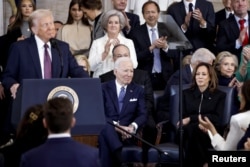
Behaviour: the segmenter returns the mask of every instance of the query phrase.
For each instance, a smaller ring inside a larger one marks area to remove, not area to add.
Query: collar
[[[188,12],[189,7],[189,3],[192,3],[193,5],[194,10],[195,8],[196,0],[193,0],[189,2],[190,1],[184,0],[183,1],[185,8],[185,10],[186,8]]]
[[[122,86],[123,87],[125,88],[125,91],[128,85],[120,85],[122,84],[118,83],[117,78],[115,81],[116,87],[118,91],[119,92]]]
[[[151,32],[151,29],[154,28],[157,30],[158,30],[158,24],[157,24],[153,27],[152,27],[147,24],[146,25],[146,26],[149,32]]]
[[[41,40],[40,37],[36,36],[38,35],[33,35],[35,36],[35,40],[37,44],[37,47],[40,48],[44,49],[44,43],[45,45],[44,41]],[[48,48],[51,48],[51,46],[50,42],[47,42]]]
[[[239,24],[239,20],[241,20],[243,18],[237,17],[239,16],[234,15],[235,18],[238,24]],[[244,23],[248,22],[248,17],[249,19],[248,13],[243,19],[245,19],[247,21]]]
[[[57,134],[50,134],[48,135],[48,139],[57,138],[61,138],[70,137],[72,136],[68,133],[59,133]]]
[[[210,93],[208,88],[203,92],[200,91],[198,87],[195,87],[194,92],[194,96],[196,97],[200,97],[201,95],[202,94],[203,94],[203,98],[207,98],[206,99],[210,97]]]

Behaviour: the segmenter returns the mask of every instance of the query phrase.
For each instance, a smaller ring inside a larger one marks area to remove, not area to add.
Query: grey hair
[[[113,9],[111,10],[110,10],[104,13],[103,17],[102,18],[101,24],[102,28],[106,31],[106,28],[110,17],[114,16],[118,16],[121,29],[123,29],[125,25],[125,18],[123,14],[119,11],[114,9]]]
[[[52,17],[53,21],[54,19],[53,15],[51,11],[52,10],[46,9],[38,9],[34,11],[34,13],[33,11],[29,17],[29,26],[32,27],[35,25],[38,25],[40,19],[48,16]]]
[[[122,57],[116,60],[114,65],[114,69],[119,69],[120,68],[120,64],[124,62],[131,62],[129,63],[133,64],[131,58],[127,57]]]
[[[209,63],[214,60],[215,60],[215,56],[212,52],[205,48],[200,48],[196,50],[193,54],[191,60],[191,64],[197,64],[201,62]]]

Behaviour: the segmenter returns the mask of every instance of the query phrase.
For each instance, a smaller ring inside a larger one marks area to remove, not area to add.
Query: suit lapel
[[[231,29],[230,33],[232,33],[232,37],[238,37],[240,32],[240,29],[239,28],[236,20],[235,17],[231,17],[229,18],[228,19],[229,23],[230,21],[229,26],[230,26],[229,29]]]
[[[141,36],[145,39],[141,41],[145,41],[147,46],[150,46],[151,44],[151,43],[148,32],[147,27],[145,22],[142,26],[143,26],[142,30],[142,34],[146,34],[145,35]]]
[[[163,36],[169,36],[169,34],[167,28],[164,24],[165,23],[162,23],[158,22],[158,28],[159,38]]]
[[[117,112],[119,113],[120,112],[119,109],[118,100],[117,93],[116,88],[117,90],[116,86],[115,81],[114,79],[109,85],[109,87],[111,91],[109,91],[110,96]]]
[[[133,91],[133,85],[131,84],[129,84],[126,89],[126,93],[124,99],[123,106],[121,111],[122,115],[124,113],[126,113],[126,109],[130,102],[130,98],[132,97]]]
[[[33,36],[29,39],[28,43],[29,41],[29,54],[30,54],[33,61],[35,70],[38,76],[38,77],[42,79],[43,78],[42,75],[41,66],[40,62],[39,55],[36,42],[34,36]]]

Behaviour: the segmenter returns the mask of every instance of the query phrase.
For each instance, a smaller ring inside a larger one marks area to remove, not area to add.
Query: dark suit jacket
[[[22,158],[21,159],[21,167],[51,167],[55,166],[66,167],[72,166],[77,167],[98,167],[100,166],[98,160],[98,151],[91,147],[86,145],[81,144],[77,142],[70,138],[64,137],[66,138],[56,138],[48,139],[46,143],[27,152],[23,154]]]
[[[0,48],[1,52],[0,61],[0,67],[1,65],[4,70],[6,67],[8,56],[9,49],[12,43],[16,42],[18,37],[20,37],[22,34],[20,28],[16,28],[16,29],[11,30],[13,31],[8,31],[7,34],[4,35],[0,37]]]
[[[134,74],[133,79],[132,81],[137,84],[141,86],[144,88],[144,92],[146,104],[147,109],[148,113],[148,115],[154,116],[153,112],[154,108],[154,102],[153,91],[151,83],[151,80],[147,72],[142,70],[136,69],[134,69]],[[101,79],[101,82],[105,82],[116,79],[114,74],[113,71],[110,71],[98,77]]]
[[[103,83],[102,86],[103,95],[104,103],[104,108],[105,114],[107,121],[117,121],[120,125],[127,126],[133,122],[137,124],[139,128],[143,126],[146,121],[147,113],[145,104],[144,93],[143,88],[137,84],[131,83],[127,86],[122,109],[120,113],[119,109],[118,100],[116,87],[115,80],[114,80]],[[100,148],[100,157],[103,167],[111,167],[111,158],[114,153],[117,149],[122,148],[124,144],[121,139],[120,134],[117,133],[114,127],[109,124],[107,124],[103,129],[100,134],[98,139]],[[125,142],[131,140],[125,140]]]
[[[198,88],[197,88],[192,89],[190,88],[183,91],[183,118],[190,117],[190,123],[193,123],[197,124],[198,122],[198,115],[200,114],[209,118],[209,119],[214,125],[218,125],[219,123],[219,118],[221,117],[224,110],[225,100],[226,95],[225,93],[218,90],[216,90],[213,92],[209,92],[207,88],[202,94]],[[199,107],[200,109],[200,113],[199,112]]]
[[[3,85],[8,89],[15,83],[22,83],[22,79],[42,79],[42,74],[37,46],[34,35],[31,37],[26,39],[22,41],[15,42],[10,49],[9,58],[7,64],[6,69],[3,75]],[[77,63],[73,56],[71,55],[68,44],[64,42],[57,40],[57,44],[60,50],[63,61],[63,71],[61,76],[62,78],[73,77],[88,77],[87,72],[82,69]],[[59,53],[56,48],[51,47],[52,59],[52,78],[60,78],[61,68],[62,62],[61,62]]]
[[[149,47],[151,43],[147,28],[146,23],[135,29],[131,31],[130,36],[134,43],[137,55],[138,65],[138,69],[144,70],[148,72],[150,75],[152,72],[154,55],[150,52]],[[169,50],[167,53],[161,49],[160,52],[160,57],[162,68],[162,72],[166,83],[173,71],[173,66],[171,63],[171,58],[169,57],[175,57],[172,55],[176,55],[175,51],[173,51]],[[159,37],[163,36],[167,36],[170,37],[172,33],[168,31],[168,28],[166,24],[158,22],[158,29]]]
[[[196,0],[195,9],[199,8],[201,12],[204,19],[206,20],[207,24],[207,28],[201,28],[199,23],[198,21],[194,19],[192,23],[194,23],[193,24],[189,26],[187,31],[185,33],[186,36],[189,40],[193,46],[193,51],[197,50],[196,49],[204,47],[209,49],[213,49],[213,45],[215,34],[215,15],[212,3],[205,0]],[[167,13],[171,15],[180,27],[184,22],[186,14],[185,7],[183,1],[175,3],[174,3],[168,8]]]
[[[235,43],[239,36],[240,32],[240,30],[234,16],[232,16],[227,19],[223,21],[219,24],[219,27],[216,40],[216,47],[218,52],[224,51],[228,51],[236,55],[237,55],[239,62],[241,57],[240,54],[242,50],[242,47],[241,47],[237,49],[235,47]],[[248,30],[250,33],[250,26],[248,26],[249,30]],[[249,18],[248,22],[250,22],[250,17]],[[248,14],[250,16],[250,13],[249,11]],[[250,40],[249,41],[250,43]]]
[[[224,8],[220,10],[215,13],[215,25],[218,26],[220,22],[226,19],[226,12]]]
[[[139,128],[141,126],[145,123],[147,114],[146,109],[144,95],[144,91],[142,87],[136,84],[132,83],[127,86],[123,106],[121,112],[119,110],[118,100],[116,88],[115,80],[113,80],[102,84],[103,97],[104,101],[104,109],[107,120],[115,121],[119,121],[121,125],[129,126],[127,125],[131,124],[129,123],[136,122]]]
[[[132,32],[130,31],[140,26],[140,22],[139,17],[138,15],[132,13],[126,12],[127,17],[128,17],[131,28],[129,32],[126,31],[124,27],[123,30],[122,29],[124,35],[126,36],[124,37],[128,37],[130,32]]]
[[[170,119],[169,118],[169,111],[170,93],[170,89],[172,85],[178,85],[179,83],[180,69],[173,74],[171,76],[169,79],[165,88],[163,96],[160,98],[159,103],[159,107],[157,113],[157,122],[158,122]],[[187,65],[182,68],[182,84],[190,84],[192,81],[192,74],[191,70],[190,65]]]

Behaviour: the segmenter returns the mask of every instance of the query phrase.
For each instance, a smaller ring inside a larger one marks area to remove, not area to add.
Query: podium
[[[62,96],[68,98],[72,101],[74,108],[75,113],[76,123],[75,127],[71,130],[72,135],[98,135],[103,126],[107,123],[106,122],[103,105],[103,99],[100,80],[97,78],[69,78],[71,79],[64,78],[56,79],[24,79],[17,93],[16,99],[13,101],[12,110],[12,114],[11,121],[15,128],[22,118],[26,110],[31,106],[37,104],[41,104],[45,103],[49,99],[55,97]]]

